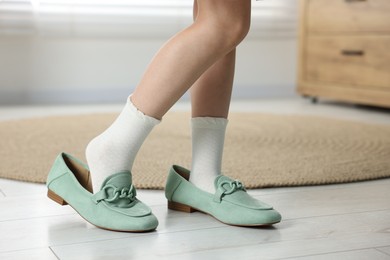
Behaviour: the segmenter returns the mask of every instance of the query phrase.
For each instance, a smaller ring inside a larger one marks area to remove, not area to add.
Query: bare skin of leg
[[[210,117],[227,118],[228,116],[234,77],[235,65],[236,49],[234,49],[214,64],[205,72],[202,75],[194,84],[190,89],[191,93],[192,117]],[[198,13],[197,0],[194,0],[194,19],[195,21]]]
[[[227,118],[228,116],[230,103],[233,84],[235,64],[235,58],[236,52],[235,49],[222,58],[206,71],[196,82],[191,88],[192,117],[210,117]]]
[[[228,63],[234,70],[234,62],[231,61],[234,54],[234,49],[245,37],[249,29],[250,23],[251,0],[197,0],[197,6],[198,10],[196,19],[193,24],[170,39],[158,52],[147,69],[139,84],[132,95],[131,100],[138,109],[147,115],[155,118],[160,119],[187,90],[197,81],[199,77],[213,65],[212,71],[222,70],[217,66],[213,66],[216,62],[225,64]],[[206,74],[204,78],[208,78]]]

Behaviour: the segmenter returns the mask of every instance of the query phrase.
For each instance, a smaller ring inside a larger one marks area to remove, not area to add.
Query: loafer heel
[[[49,189],[48,188],[47,196],[54,201],[63,206],[66,205],[68,205],[68,203],[59,196]]]
[[[184,212],[188,213],[192,213],[197,211],[197,210],[189,206],[179,203],[171,201],[168,201],[168,209]]]

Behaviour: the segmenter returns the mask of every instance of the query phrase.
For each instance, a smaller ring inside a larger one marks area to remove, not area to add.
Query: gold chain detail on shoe
[[[131,204],[136,198],[136,190],[134,186],[132,185],[129,187],[125,187],[121,189],[119,189],[113,185],[107,184],[109,185],[104,186],[100,191],[92,196],[92,199],[96,204],[104,200],[104,201],[108,202],[113,203],[121,199],[126,199],[128,200],[128,204]],[[112,192],[108,192],[111,188]]]
[[[239,190],[247,191],[243,184],[239,181],[237,180],[233,180],[235,181],[223,181],[219,183],[214,199],[215,202],[219,202],[219,204],[222,200],[223,196],[232,194],[233,193]],[[227,184],[230,186],[230,189],[227,189],[223,186]]]

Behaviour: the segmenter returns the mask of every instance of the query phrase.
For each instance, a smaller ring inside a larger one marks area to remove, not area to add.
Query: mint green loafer
[[[103,183],[100,191],[94,194],[92,192],[92,188],[89,169],[86,165],[77,159],[65,153],[61,153],[56,159],[50,171],[47,179],[48,197],[62,205],[70,205],[87,221],[100,228],[116,231],[135,232],[144,232],[156,229],[158,222],[157,218],[153,215],[151,209],[136,198],[136,191],[132,183],[132,177],[129,171],[117,173],[107,177]]]
[[[235,181],[223,175],[218,176],[215,180],[216,193],[212,194],[204,191],[198,188],[189,182],[190,171],[180,166],[174,165],[170,170],[167,181],[165,191],[165,195],[168,201],[168,208],[171,209],[190,213],[196,211],[200,211],[209,215],[226,224],[238,226],[262,226],[275,224],[281,221],[281,216],[273,207],[251,197],[246,191],[244,187],[239,181]]]

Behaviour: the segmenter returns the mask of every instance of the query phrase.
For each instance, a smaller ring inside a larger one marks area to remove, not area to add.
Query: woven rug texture
[[[259,114],[261,113],[231,113],[226,136],[223,164],[223,174],[241,180],[247,188],[254,188],[311,185],[341,183],[376,179],[390,177],[390,127],[363,123],[310,116]],[[89,141],[109,126],[118,114],[91,114],[87,115],[48,117],[0,122],[0,177],[31,182],[44,183],[52,163],[57,155],[63,150],[85,161],[84,150]],[[185,112],[170,112],[164,118],[162,123],[155,128],[140,150],[133,168],[133,179],[137,188],[150,189],[163,189],[168,171],[172,163],[191,168],[191,158],[190,114]]]

